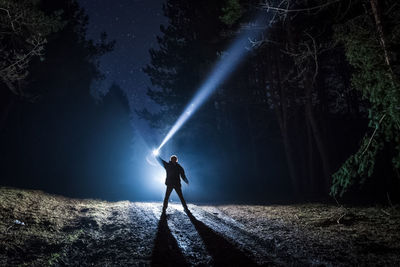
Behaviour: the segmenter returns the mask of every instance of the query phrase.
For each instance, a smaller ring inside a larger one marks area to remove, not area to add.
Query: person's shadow
[[[202,240],[208,252],[213,259],[212,266],[257,266],[257,264],[242,251],[233,245],[220,234],[216,232],[202,222],[196,219],[192,213],[188,210],[187,214]],[[188,264],[169,228],[167,223],[167,219],[165,213],[163,213],[160,218],[157,235],[156,234],[155,243],[152,255],[152,266],[188,266]]]
[[[187,214],[190,220],[195,227],[197,231],[202,239],[205,246],[207,250],[213,258],[213,266],[259,266],[242,251],[236,247],[222,236],[222,235],[216,232],[202,222],[196,219],[192,213],[188,210]]]
[[[166,213],[162,212],[158,225],[158,228],[156,236],[152,253],[151,266],[190,266],[186,261],[185,257],[181,251],[176,240],[172,234],[168,226]]]

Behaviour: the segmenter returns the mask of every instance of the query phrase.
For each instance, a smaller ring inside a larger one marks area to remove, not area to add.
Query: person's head
[[[170,158],[170,161],[173,163],[177,163],[178,161],[178,159],[176,155],[172,155]]]

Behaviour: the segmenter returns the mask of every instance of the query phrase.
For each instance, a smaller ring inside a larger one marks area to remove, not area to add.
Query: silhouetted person
[[[180,179],[182,178],[188,185],[188,180],[186,177],[183,167],[178,163],[178,159],[176,155],[172,155],[169,162],[164,161],[161,157],[157,157],[158,161],[162,164],[166,171],[166,179],[165,183],[167,187],[163,204],[163,212],[165,212],[168,206],[168,201],[171,193],[174,188],[180,199],[185,211],[188,211],[188,208],[183,196],[181,188],[181,184]]]

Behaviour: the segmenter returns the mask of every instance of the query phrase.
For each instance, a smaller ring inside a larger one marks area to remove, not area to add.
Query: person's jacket
[[[180,180],[181,176],[183,180],[187,183],[188,183],[183,167],[178,163],[167,162],[162,159],[161,157],[157,157],[158,160],[165,169],[166,171],[166,179],[165,184],[168,186],[181,186]]]

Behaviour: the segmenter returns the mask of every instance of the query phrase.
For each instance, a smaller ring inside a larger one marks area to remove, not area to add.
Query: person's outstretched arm
[[[156,156],[157,161],[165,168],[166,168],[167,164],[167,162],[163,160],[160,156]]]
[[[185,174],[185,172],[182,166],[181,169],[181,173],[180,174],[182,179],[185,183],[189,184],[189,182]]]

